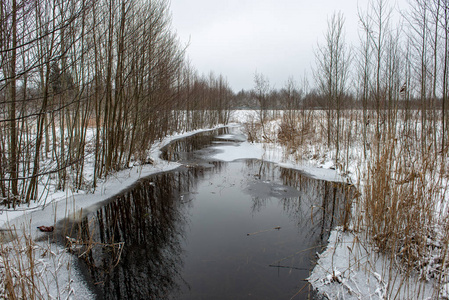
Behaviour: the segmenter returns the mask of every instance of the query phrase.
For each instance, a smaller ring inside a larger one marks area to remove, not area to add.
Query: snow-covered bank
[[[53,192],[49,192],[45,198],[29,207],[20,207],[14,210],[5,208],[1,210],[0,217],[0,228],[9,225],[18,227],[24,224],[28,226],[49,225],[72,215],[82,209],[86,209],[96,203],[101,202],[117,194],[126,189],[133,184],[139,179],[160,172],[172,170],[180,166],[180,164],[175,162],[168,162],[160,159],[161,148],[173,141],[179,139],[201,132],[218,129],[225,126],[221,125],[213,128],[188,132],[171,136],[154,145],[149,151],[149,155],[152,159],[153,163],[144,165],[135,165],[128,169],[122,170],[111,175],[106,179],[100,182],[94,193],[88,193],[84,191],[74,192],[70,190],[63,192],[59,191]],[[44,235],[33,230],[32,234],[35,238]]]
[[[319,255],[319,259],[311,275],[308,279],[312,286],[329,299],[435,299],[435,290],[432,282],[419,281],[417,274],[405,274],[394,268],[390,269],[391,261],[384,255],[380,254],[358,235],[351,232],[343,232],[340,227],[333,231],[328,239],[329,243],[325,251]]]
[[[257,143],[250,143],[246,141],[235,145],[229,145],[214,147],[219,152],[211,156],[215,159],[223,161],[231,161],[239,159],[257,159],[275,163],[284,168],[291,168],[299,170],[304,173],[313,178],[330,181],[345,181],[345,178],[340,175],[336,170],[327,168],[316,164],[306,162],[298,163],[284,158],[283,150],[280,146]]]
[[[29,284],[38,286],[36,290],[40,297],[52,299],[91,299],[93,296],[80,274],[72,265],[76,257],[68,253],[66,249],[50,242],[51,233],[40,232],[37,227],[42,225],[51,226],[68,217],[78,216],[80,211],[85,210],[94,205],[114,196],[132,185],[139,179],[157,173],[172,170],[181,165],[175,162],[168,162],[160,159],[161,148],[174,140],[205,131],[224,127],[221,125],[213,128],[188,132],[171,136],[154,145],[149,151],[149,157],[153,159],[153,164],[141,165],[136,165],[128,169],[120,171],[111,175],[100,183],[94,193],[68,191],[64,192],[58,191],[54,192],[48,191],[47,187],[42,187],[41,193],[46,195],[29,207],[20,207],[15,210],[1,209],[0,220],[1,227],[0,234],[4,240],[0,245],[2,253],[0,264],[0,279],[3,284],[0,287],[0,298],[5,296],[5,277],[11,276],[11,284],[16,284],[21,280],[33,277],[34,283],[30,279]],[[36,293],[35,290],[28,293]]]

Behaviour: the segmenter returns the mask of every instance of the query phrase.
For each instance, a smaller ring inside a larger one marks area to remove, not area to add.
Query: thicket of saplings
[[[103,178],[112,172],[128,167],[131,162],[148,163],[149,159],[147,151],[153,142],[174,132],[212,126],[218,123],[226,123],[229,117],[228,99],[232,93],[223,77],[212,74],[200,78],[184,58],[184,51],[171,27],[168,0],[140,1],[109,1],[99,0],[39,1],[9,0],[0,2],[0,193],[1,203],[11,207],[39,199],[38,186],[53,182],[57,189],[95,189],[99,178]],[[86,179],[84,169],[87,161],[93,165],[93,176]]]
[[[7,0],[0,3],[0,203],[13,208],[46,196],[45,189],[75,189],[94,190],[100,178],[136,163],[151,163],[148,150],[155,141],[173,133],[227,123],[229,118],[229,99],[232,94],[224,77],[215,75],[199,76],[184,58],[184,47],[179,42],[171,27],[168,0],[138,1],[71,0],[65,1],[45,0],[41,1]],[[0,232],[0,258],[2,266],[0,296],[10,299],[40,299],[49,297],[52,292],[49,287],[56,284],[55,297],[72,294],[71,282],[62,287],[58,280],[61,269],[70,269],[70,259],[53,249],[54,245],[35,241],[29,233],[30,227],[18,232],[13,229]]]

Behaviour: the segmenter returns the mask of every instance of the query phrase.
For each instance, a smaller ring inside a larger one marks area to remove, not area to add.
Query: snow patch
[[[391,263],[385,256],[380,254],[365,241],[361,241],[359,235],[349,231],[343,232],[343,228],[339,227],[332,231],[328,241],[328,247],[319,257],[317,264],[313,270],[308,280],[319,293],[331,299],[379,299],[402,299],[434,299],[435,290],[431,282],[423,282],[418,280],[417,276],[412,274],[409,278],[403,276],[397,268],[388,269]],[[387,288],[387,283],[392,285]]]

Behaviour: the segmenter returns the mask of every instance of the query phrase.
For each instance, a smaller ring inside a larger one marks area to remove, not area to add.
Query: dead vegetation
[[[394,121],[394,129],[377,139],[375,126],[355,126],[363,117],[361,110],[344,111],[345,118],[342,122],[344,138],[341,142],[340,155],[332,147],[326,147],[326,120],[320,111],[308,111],[309,117],[306,122],[298,116],[296,121],[282,119],[277,121],[279,125],[275,130],[278,134],[276,141],[284,147],[286,156],[296,161],[314,160],[318,165],[330,160],[335,168],[348,175],[348,180],[355,184],[360,193],[352,205],[352,219],[350,229],[367,237],[374,249],[390,258],[392,263],[391,268],[400,270],[406,274],[419,274],[419,280],[436,280],[440,286],[447,282],[448,269],[449,223],[447,201],[448,177],[446,164],[447,151],[437,151],[433,145],[422,147],[420,129],[415,125],[420,116],[406,120],[402,111]],[[428,133],[426,138],[432,140],[434,134],[441,134],[436,130]],[[335,165],[335,154],[340,156],[339,164]],[[363,130],[366,134],[366,143],[361,138]],[[313,134],[303,128],[314,128]]]
[[[0,297],[6,299],[41,299],[69,297],[75,293],[73,282],[70,277],[71,263],[71,257],[66,254],[66,250],[46,241],[35,241],[31,235],[29,229],[18,232],[14,228],[4,235],[0,245]]]

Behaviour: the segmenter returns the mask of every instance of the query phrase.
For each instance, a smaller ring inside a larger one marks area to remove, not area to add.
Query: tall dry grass
[[[352,207],[353,211],[352,228],[355,232],[364,233],[366,237],[362,239],[370,242],[377,251],[387,256],[391,265],[385,267],[385,272],[389,272],[393,269],[399,270],[405,274],[417,274],[422,281],[435,279],[438,286],[444,284],[447,280],[448,266],[449,224],[447,192],[448,184],[447,151],[438,150],[442,148],[437,142],[442,140],[440,128],[422,129],[420,123],[421,116],[419,111],[396,112],[390,122],[381,122],[380,132],[376,132],[375,124],[363,123],[362,111],[349,110],[344,112],[341,122],[340,148],[337,154],[333,141],[326,146],[327,128],[332,128],[320,111],[308,111],[306,118],[298,113],[295,118],[288,116],[278,121],[277,140],[284,148],[289,158],[298,160],[313,159],[319,162],[333,161],[335,168],[349,177],[360,193],[360,197],[356,197]],[[393,293],[393,284],[387,284],[387,293]],[[373,112],[369,112],[371,121],[378,118]],[[435,297],[439,297],[440,287],[437,288]]]
[[[447,206],[447,170],[445,164],[447,153],[436,151],[437,145],[429,144],[423,147],[419,126],[407,126],[405,121],[399,118],[397,130],[391,131],[385,138],[374,140],[375,145],[367,162],[367,168],[362,180],[363,184],[361,188],[363,196],[361,205],[363,213],[362,225],[372,242],[379,252],[386,254],[394,264],[389,267],[399,269],[406,274],[418,273],[420,280],[436,279],[437,286],[435,297],[439,298],[440,286],[446,282],[447,273],[449,265],[447,259],[449,226]],[[433,134],[439,135],[439,130],[434,130],[427,133],[428,140],[434,140]]]
[[[58,268],[54,268],[52,275],[47,273],[48,265],[50,261],[57,266],[62,262],[58,254],[53,251],[50,245],[47,247],[45,243],[41,243],[35,242],[27,230],[19,232],[14,228],[2,231],[0,246],[0,297],[7,299],[46,299],[56,295],[51,295],[51,284],[58,281],[52,281],[57,276]]]
[[[67,250],[53,243],[56,232],[45,234],[36,240],[31,233],[32,229],[28,228],[19,231],[14,228],[1,231],[0,246],[0,299],[69,299],[74,296],[81,297],[80,286],[74,283],[72,279],[73,273],[72,264],[73,256],[69,255]]]

